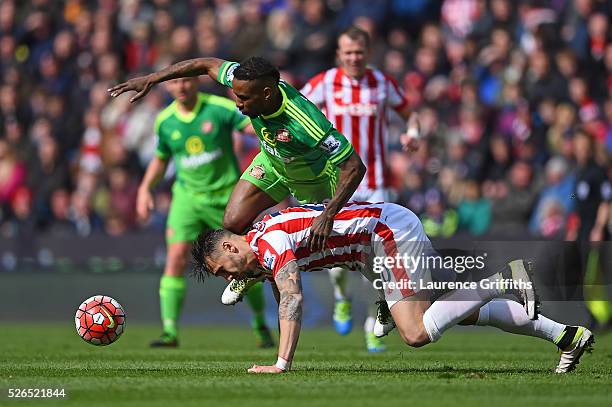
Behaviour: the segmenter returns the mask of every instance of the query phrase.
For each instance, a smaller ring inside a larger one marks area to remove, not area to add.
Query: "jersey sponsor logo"
[[[377,105],[369,103],[353,103],[349,104],[333,104],[333,114],[338,115],[363,116],[367,117],[376,115],[377,111]]]
[[[292,137],[288,129],[284,128],[283,128],[276,130],[276,140],[280,142],[287,142],[291,141]]]
[[[171,136],[171,140],[178,140],[182,137],[181,133],[177,130],[176,130],[172,132]]]
[[[182,168],[194,168],[206,164],[219,158],[223,155],[221,149],[218,149],[211,152],[204,152],[200,154],[191,155],[187,157],[182,157],[180,162]]]
[[[213,129],[214,127],[212,122],[210,121],[204,121],[202,124],[201,129],[202,133],[210,133]]]
[[[249,171],[249,175],[259,180],[263,179],[265,176],[265,170],[263,166],[261,165],[254,165]]]
[[[263,140],[268,144],[273,147],[276,145],[276,138],[267,128],[263,127],[261,130],[261,135]]]
[[[268,249],[264,254],[263,260],[264,264],[265,267],[271,270],[273,269],[275,260],[276,260],[276,255],[272,254]]]
[[[341,146],[341,142],[336,139],[331,135],[325,139],[321,142],[320,147],[324,151],[329,154],[333,154],[337,152]]]
[[[286,164],[288,164],[292,162],[297,157],[285,157],[281,156],[277,149],[273,147],[262,141],[260,144],[262,148],[268,152],[271,155],[281,160]]]
[[[190,136],[185,143],[185,148],[188,153],[194,155],[192,154],[197,154],[203,151],[204,149],[204,145],[202,141],[199,136]]]

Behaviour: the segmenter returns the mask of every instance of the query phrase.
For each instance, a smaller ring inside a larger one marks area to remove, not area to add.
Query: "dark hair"
[[[197,278],[199,281],[203,281],[206,276],[208,275],[212,276],[213,274],[206,263],[206,259],[212,255],[218,248],[219,243],[229,232],[223,229],[209,229],[201,233],[193,244],[191,250],[193,266],[192,276]]]
[[[368,33],[364,30],[356,26],[351,26],[346,29],[339,34],[338,38],[344,35],[348,36],[350,39],[354,40],[363,39],[367,48],[371,47],[370,46],[370,37]]]
[[[242,62],[233,72],[235,78],[239,80],[255,80],[264,78],[268,78],[272,80],[276,83],[278,83],[280,79],[280,74],[277,68],[264,58],[258,57],[250,57]]]

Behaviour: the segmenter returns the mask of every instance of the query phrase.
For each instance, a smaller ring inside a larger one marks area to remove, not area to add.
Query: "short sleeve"
[[[267,233],[258,239],[257,245],[258,247],[259,261],[262,266],[272,272],[273,277],[275,277],[277,273],[291,261],[296,260],[296,256],[286,233],[282,231],[273,231],[275,232]]]
[[[328,158],[336,166],[347,160],[351,156],[354,151],[354,148],[342,134],[332,127],[317,146]]]
[[[251,122],[249,118],[241,113],[240,114],[240,110],[234,109],[231,114],[230,121],[231,125],[234,130],[242,130],[250,124]]]
[[[408,104],[408,102],[404,95],[402,91],[395,80],[391,77],[385,76],[387,84],[388,92],[388,100],[389,104],[394,110],[398,111],[402,111]]]
[[[156,156],[163,160],[168,160],[171,156],[171,149],[167,143],[167,139],[162,132],[161,125],[162,121],[158,115],[158,117],[155,124],[154,131],[156,139],[157,139]]]
[[[240,64],[236,62],[224,61],[219,70],[218,75],[216,79],[219,83],[227,87],[232,88],[232,82],[234,75],[233,76],[234,71]]]
[[[320,106],[324,103],[325,99],[324,90],[324,82],[325,72],[322,72],[314,77],[304,85],[300,92],[309,100],[316,105]]]

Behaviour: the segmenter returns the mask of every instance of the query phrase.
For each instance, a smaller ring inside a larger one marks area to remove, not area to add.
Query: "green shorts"
[[[166,228],[166,240],[167,244],[181,242],[193,242],[204,229],[223,228],[223,218],[225,209],[233,189],[233,186],[219,191],[203,193],[193,192],[185,188],[176,181],[172,189],[172,200],[169,212]]]
[[[320,203],[330,199],[334,196],[339,174],[339,169],[331,164],[326,174],[318,179],[310,181],[299,181],[289,180],[279,175],[274,169],[267,159],[264,153],[260,152],[253,160],[251,164],[242,175],[241,179],[246,180],[265,192],[278,203],[291,194],[301,203]]]

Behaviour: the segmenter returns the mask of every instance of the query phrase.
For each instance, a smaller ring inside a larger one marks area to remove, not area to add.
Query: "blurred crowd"
[[[130,105],[126,96],[110,100],[106,88],[132,76],[163,68],[174,61],[201,56],[214,56],[237,61],[253,55],[265,56],[281,69],[283,77],[298,87],[315,74],[334,65],[337,33],[352,23],[366,29],[372,37],[371,63],[397,79],[414,110],[419,112],[426,141],[416,154],[400,152],[397,136],[391,141],[391,164],[397,201],[420,215],[429,235],[448,237],[462,232],[477,236],[532,236],[563,239],[574,228],[576,163],[582,159],[594,163],[606,180],[610,174],[609,155],[612,150],[612,82],[611,1],[591,0],[376,0],[182,0],[36,0],[26,1],[0,0],[0,236],[36,233],[87,236],[95,232],[116,236],[146,229],[163,230],[170,199],[170,176],[156,192],[156,212],[148,225],[138,225],[134,217],[137,185],[156,148],[153,127],[156,115],[170,100],[162,85],[155,88],[141,103]],[[236,138],[241,161],[246,165],[258,143],[246,136]],[[202,90],[228,96],[225,89],[203,78]]]

